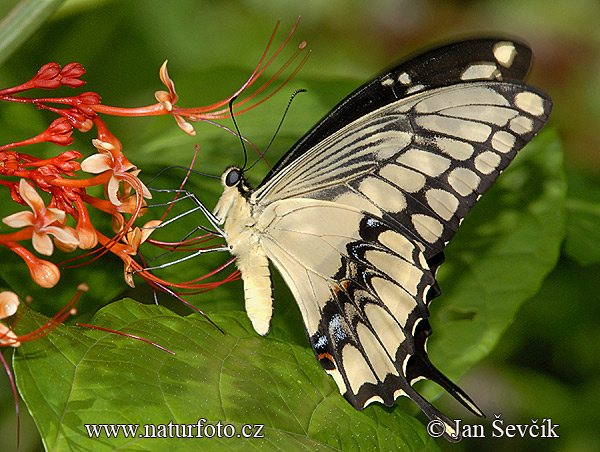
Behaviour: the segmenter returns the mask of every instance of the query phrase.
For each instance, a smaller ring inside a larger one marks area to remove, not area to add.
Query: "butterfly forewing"
[[[343,100],[290,149],[282,159],[278,161],[261,185],[280,170],[307,150],[320,143],[335,131],[341,129],[357,119],[377,109],[417,92],[470,80],[523,80],[529,70],[532,54],[530,49],[523,44],[513,41],[493,39],[475,39],[445,45],[415,56],[387,71],[359,88]]]
[[[343,395],[359,410],[375,400],[390,406],[399,395],[408,395],[430,418],[444,421],[447,438],[453,440],[454,424],[422,398],[410,385],[423,377],[435,381],[475,414],[482,414],[469,397],[431,364],[426,354],[426,341],[430,333],[428,303],[440,293],[434,274],[443,260],[443,249],[478,198],[486,191],[521,149],[545,125],[553,105],[546,94],[520,81],[528,70],[531,52],[522,45],[500,40],[479,40],[453,44],[433,51],[394,68],[353,93],[293,147],[253,193],[239,192],[231,205],[236,213],[249,208],[251,215],[240,225],[225,221],[225,232],[233,231],[227,239],[241,262],[249,262],[248,253],[260,253],[274,263],[290,288],[300,308],[311,345],[320,364],[333,377]],[[268,315],[262,323],[270,321],[270,300],[247,293],[246,300],[263,306]],[[227,186],[220,205],[233,196]],[[245,284],[246,290],[269,282]],[[241,233],[250,238],[247,244],[239,239]]]
[[[360,118],[332,135],[284,168],[252,195],[258,206],[265,206],[279,199],[298,197],[326,200],[360,209],[382,219],[392,227],[421,242],[426,248],[425,254],[427,258],[437,254],[456,232],[459,224],[482,193],[487,190],[520,149],[544,126],[550,112],[551,103],[545,94],[522,83],[474,82],[453,85],[423,92],[397,101]]]

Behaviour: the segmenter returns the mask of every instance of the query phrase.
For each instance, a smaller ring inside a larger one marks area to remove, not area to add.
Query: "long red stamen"
[[[168,349],[158,344],[147,339],[143,338],[139,336],[110,329],[98,326],[88,324],[80,323],[76,323],[76,325],[99,330],[116,334],[135,339],[148,343],[171,354],[175,355],[175,353]]]
[[[79,284],[77,292],[69,302],[56,314],[43,325],[37,329],[27,334],[17,337],[18,341],[23,342],[35,340],[45,336],[56,328],[62,323],[71,315],[76,312],[75,308],[82,294],[90,288],[85,284]]]
[[[6,361],[2,353],[0,351],[0,360],[4,368],[10,384],[13,395],[15,407],[16,416],[17,420],[17,447],[19,446],[20,440],[20,409],[18,393],[13,373],[10,367]]]

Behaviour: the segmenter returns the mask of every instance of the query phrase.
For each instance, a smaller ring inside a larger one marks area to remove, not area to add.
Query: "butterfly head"
[[[234,206],[239,206],[247,204],[247,200],[251,193],[251,189],[247,184],[244,178],[242,169],[236,166],[232,166],[225,171],[221,177],[221,182],[224,189],[222,194],[213,212],[221,225],[233,207],[235,211]]]
[[[221,178],[222,184],[226,191],[231,189],[236,188],[242,196],[246,197],[250,194],[251,190],[246,181],[243,174],[243,170],[236,166],[232,166],[227,169],[223,174]]]

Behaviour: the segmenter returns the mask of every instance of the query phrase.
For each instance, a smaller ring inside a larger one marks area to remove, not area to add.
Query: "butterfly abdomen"
[[[246,312],[256,332],[261,335],[268,334],[273,310],[272,303],[272,295],[270,274],[268,260],[266,256],[261,252],[260,247],[256,245],[244,253],[237,255],[237,259],[236,264],[242,275],[244,286],[245,306]]]

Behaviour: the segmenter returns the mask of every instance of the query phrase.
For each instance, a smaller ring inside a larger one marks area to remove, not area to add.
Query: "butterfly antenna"
[[[241,169],[242,169],[243,172],[246,166],[247,162],[247,152],[244,141],[239,128],[236,121],[233,111],[233,104],[237,97],[238,96],[236,96],[229,100],[229,108],[232,120],[235,127],[235,129],[236,133],[240,140],[242,147],[244,155],[244,163]]]
[[[181,165],[171,165],[160,170],[150,179],[146,185],[150,185],[163,174],[168,171],[175,169],[181,169],[186,171],[186,172],[195,174],[212,178],[220,179],[220,176],[215,175],[206,173]],[[151,191],[155,189],[149,188]],[[172,190],[175,191],[176,189]]]
[[[265,151],[261,154],[259,158],[255,160],[251,166],[246,169],[249,170],[253,167],[262,159],[264,159],[265,154],[269,149],[273,143],[281,128],[285,118],[290,108],[292,102],[296,95],[303,92],[308,91],[305,89],[297,89],[291,96],[289,100],[283,115],[277,128],[274,134],[269,143],[265,149]]]

